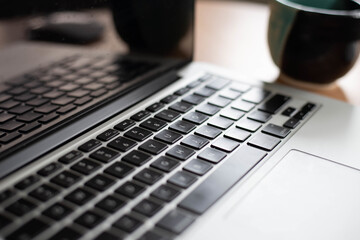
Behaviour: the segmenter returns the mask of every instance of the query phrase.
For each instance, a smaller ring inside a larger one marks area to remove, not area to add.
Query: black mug
[[[360,49],[360,4],[352,0],[270,0],[270,6],[271,10],[268,33],[268,42],[272,58],[275,63],[280,69],[282,75],[287,79],[291,81],[313,84],[319,86],[325,86],[332,83],[347,73],[355,63],[359,55]]]

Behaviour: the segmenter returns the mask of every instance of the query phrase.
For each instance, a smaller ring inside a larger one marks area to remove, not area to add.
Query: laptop
[[[35,36],[38,40],[9,44],[0,50],[1,91],[0,96],[0,239],[202,239],[360,239],[359,170],[360,112],[357,107],[339,101],[281,85],[258,82],[216,66],[192,61],[193,46],[194,0],[160,1],[113,1],[109,7],[93,10],[100,2],[78,3],[59,2],[55,7],[39,1],[12,14],[10,10],[5,13],[13,19],[1,21],[9,30],[14,24],[14,14],[22,14],[22,19],[36,17],[36,23],[51,21],[43,16],[54,10],[79,10],[92,14],[98,10],[112,19],[123,47],[119,51],[91,50],[85,47],[44,41],[46,34]],[[90,23],[100,31],[109,31],[90,17]],[[69,40],[71,34],[57,40]]]

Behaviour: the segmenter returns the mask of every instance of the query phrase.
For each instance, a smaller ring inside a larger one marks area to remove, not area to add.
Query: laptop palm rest
[[[225,217],[225,224],[230,232],[236,230],[238,239],[318,239],[358,239],[360,232],[358,225],[360,221],[360,189],[357,185],[360,181],[360,174],[358,170],[298,151],[292,149],[282,160],[241,202],[234,207],[229,215]]]

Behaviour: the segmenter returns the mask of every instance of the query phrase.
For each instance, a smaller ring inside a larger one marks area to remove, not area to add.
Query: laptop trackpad
[[[226,217],[226,224],[230,224],[229,229],[239,231],[238,239],[317,239],[360,239],[360,187],[360,172],[349,167],[294,150],[288,153],[281,161],[249,194],[245,199],[235,206],[231,214]]]

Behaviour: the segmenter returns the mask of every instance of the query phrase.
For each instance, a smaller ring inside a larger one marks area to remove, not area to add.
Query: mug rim
[[[288,0],[272,0],[275,1],[286,6],[294,8],[299,10],[308,12],[324,14],[331,15],[351,16],[360,19],[360,9],[348,10],[340,10],[326,9],[308,6],[307,6],[292,2]]]

